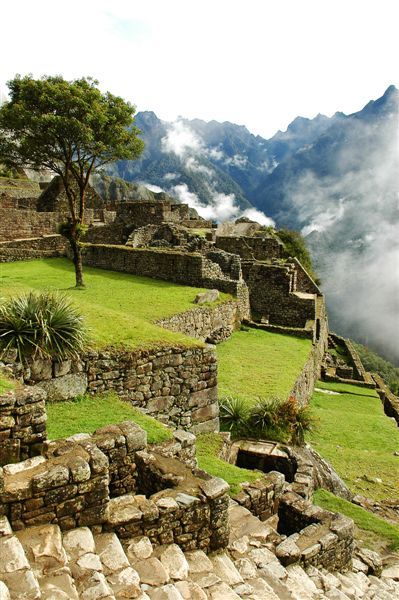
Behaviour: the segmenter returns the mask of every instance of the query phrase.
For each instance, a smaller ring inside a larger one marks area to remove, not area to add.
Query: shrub
[[[281,440],[287,437],[288,433],[288,427],[287,420],[281,417],[281,401],[277,398],[272,398],[270,399],[260,399],[251,409],[249,419],[249,427],[251,432],[255,433],[257,437],[267,437],[273,439]]]
[[[17,351],[18,359],[22,361],[31,358],[47,358],[56,356],[61,359],[76,357],[83,348],[86,337],[82,318],[65,296],[55,293],[47,292],[39,294],[33,292],[28,294],[5,301],[0,307],[0,350],[6,351],[12,349]]]
[[[241,435],[244,436],[247,434],[249,411],[246,402],[240,398],[232,397],[226,397],[221,399],[220,404],[220,420],[223,428],[226,429],[232,433],[234,437]]]

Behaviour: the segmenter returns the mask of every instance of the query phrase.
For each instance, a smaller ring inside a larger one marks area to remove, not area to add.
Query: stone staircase
[[[368,560],[367,552],[354,560],[353,570],[345,573],[332,573],[311,567],[306,572],[297,564],[282,565],[277,557],[282,538],[273,527],[273,521],[262,523],[242,506],[232,503],[229,509],[232,535],[227,550],[208,556],[200,550],[185,553],[175,544],[153,547],[149,539],[144,537],[125,540],[124,547],[114,533],[93,533],[87,526],[64,532],[56,525],[41,525],[13,532],[5,518],[0,517],[0,600],[35,600],[119,600],[133,598],[141,600],[236,600],[242,598],[250,600],[314,600],[318,599],[339,600],[399,600],[399,566],[393,566],[382,571],[381,578],[375,577],[372,562]]]

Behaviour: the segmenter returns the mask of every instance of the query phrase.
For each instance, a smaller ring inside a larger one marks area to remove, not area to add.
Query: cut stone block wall
[[[57,233],[36,238],[18,239],[0,242],[0,262],[12,262],[20,260],[25,260],[48,257],[46,258],[65,256],[68,245],[67,240]]]
[[[87,391],[92,394],[111,390],[157,419],[175,428],[190,429],[195,432],[202,431],[215,431],[219,429],[219,412],[217,398],[217,360],[214,346],[187,347],[170,347],[153,349],[87,351],[81,358],[81,362],[52,363],[51,361],[37,361],[24,371],[19,363],[9,363],[16,377],[25,378],[26,382],[35,383],[45,390],[49,401],[59,401],[71,398]]]
[[[283,491],[285,482],[284,477],[281,473],[274,472],[266,474],[257,481],[250,483],[245,483],[241,485],[241,491],[233,497],[235,501],[263,521],[267,519],[278,512],[278,507]]]
[[[376,372],[372,376],[377,386],[377,392],[379,395],[383,404],[385,414],[390,417],[395,419],[399,427],[399,398],[393,394],[383,380]]]
[[[238,306],[236,301],[228,301],[212,307],[202,307],[174,315],[171,317],[157,321],[157,324],[171,331],[180,332],[203,341],[214,343],[226,340],[237,327],[239,323],[238,310]]]
[[[237,254],[243,259],[267,260],[282,258],[287,256],[282,242],[272,237],[268,238],[248,236],[216,236],[216,247],[230,253]]]
[[[189,429],[195,431],[216,431],[219,427],[217,393],[217,361],[214,347],[201,348],[168,348],[156,350],[149,350],[101,352],[89,352],[85,357],[84,366],[88,379],[88,392],[95,393],[108,390],[115,390],[119,395],[161,421],[177,428]]]
[[[272,265],[243,260],[242,266],[244,279],[249,289],[251,309],[258,315],[267,318],[270,324],[304,328],[308,320],[315,321],[315,295],[292,291],[295,287],[294,282],[295,273],[289,265]]]
[[[34,387],[27,387],[22,389],[7,391],[0,395],[0,466],[10,463],[15,463],[34,455],[36,447],[46,439],[46,424],[45,393],[41,389]]]
[[[289,536],[277,549],[277,555],[284,564],[291,562],[300,562],[305,568],[312,565],[318,568],[323,567],[330,571],[350,569],[354,546],[354,525],[352,520],[340,514],[330,512],[313,505],[293,492],[287,492],[283,497],[279,506],[279,532]],[[283,544],[291,546],[291,551],[284,556]],[[292,552],[294,547],[298,548],[296,552]]]
[[[81,434],[68,439],[48,443],[44,449],[46,456],[37,456],[21,463],[0,468],[0,515],[7,516],[14,531],[33,525],[56,524],[65,530],[83,526],[96,526],[98,531],[115,531],[121,539],[146,534],[154,544],[177,543],[185,550],[202,549],[206,551],[215,550],[226,546],[229,538],[228,515],[229,498],[227,494],[229,487],[223,480],[196,473],[176,459],[165,456],[166,444],[162,444],[161,452],[145,451],[146,433],[133,423],[126,422],[119,425],[100,429],[92,436]],[[169,445],[169,452],[179,451],[193,444],[190,436],[181,431]],[[127,490],[134,493],[121,494]]]

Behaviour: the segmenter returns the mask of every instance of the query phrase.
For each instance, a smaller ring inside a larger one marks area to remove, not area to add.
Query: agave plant
[[[0,351],[16,350],[18,358],[21,361],[31,358],[46,358],[55,357],[62,359],[76,357],[83,348],[86,336],[82,317],[65,296],[57,293],[45,292],[40,294],[31,292],[31,293],[7,300],[0,305]]]
[[[233,436],[246,435],[248,428],[248,419],[249,413],[247,405],[243,399],[234,397],[225,397],[220,400],[220,409],[219,414],[222,428],[232,432]]]

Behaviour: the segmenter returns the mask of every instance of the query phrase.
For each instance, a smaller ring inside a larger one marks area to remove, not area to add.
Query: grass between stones
[[[283,400],[287,398],[311,352],[312,344],[310,340],[249,328],[244,328],[234,333],[227,341],[217,345],[217,352],[219,364],[219,397],[229,396],[242,398],[252,405],[260,398],[268,398],[277,397]]]
[[[114,392],[101,395],[93,396],[84,395],[72,401],[53,403],[47,403],[46,407],[48,419],[47,424],[48,439],[57,439],[67,437],[77,433],[92,433],[97,429],[106,425],[115,424],[128,420],[133,421],[147,432],[148,443],[159,443],[172,438],[171,430],[155,419],[145,414],[121,399]]]
[[[205,289],[174,284],[170,282],[88,267],[83,270],[87,288],[77,290],[74,286],[74,269],[71,261],[60,258],[47,259],[0,264],[0,296],[13,296],[34,290],[60,290],[71,298],[85,318],[89,329],[90,345],[97,347],[112,345],[132,347],[142,347],[163,344],[189,346],[201,346],[200,342],[182,334],[168,331],[152,323],[153,321],[195,308],[194,297]],[[228,294],[220,294],[220,301],[231,299]]]
[[[339,512],[353,519],[356,526],[363,532],[369,532],[378,538],[382,538],[388,543],[390,550],[399,550],[399,527],[392,524],[357,505],[340,498],[323,489],[318,489],[314,495],[314,503],[323,508],[335,512]]]
[[[1,374],[0,375],[0,394],[14,388],[14,386],[12,382],[11,382]]]
[[[315,391],[311,401],[311,406],[318,421],[316,428],[309,436],[309,440],[316,450],[331,463],[353,493],[358,493],[375,500],[390,499],[399,499],[399,457],[394,455],[394,451],[399,451],[399,430],[395,422],[384,414],[382,404],[376,391],[353,385],[324,382],[318,382],[315,387],[340,393],[337,395]]]
[[[199,467],[214,476],[223,478],[230,486],[230,494],[235,496],[240,490],[240,483],[247,482],[251,482],[262,478],[263,474],[262,472],[240,468],[223,460],[218,457],[223,445],[223,438],[217,433],[198,434],[196,442],[197,456]]]

